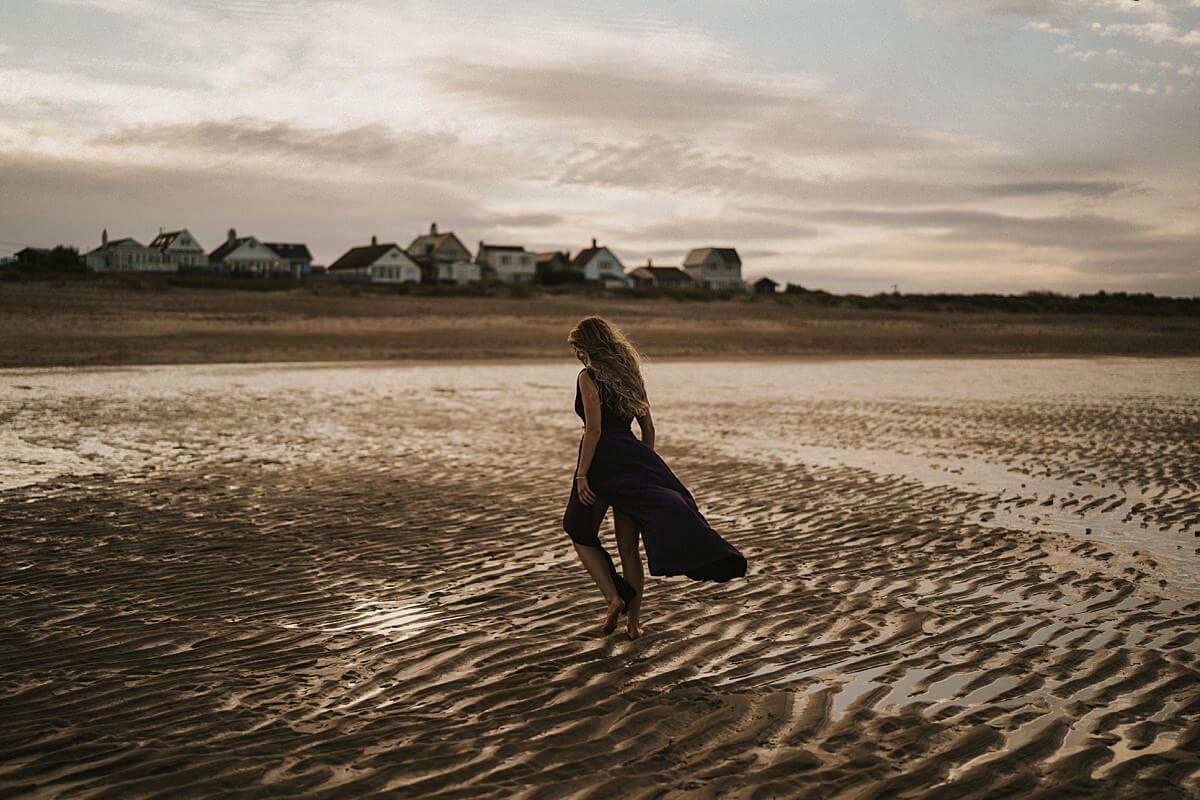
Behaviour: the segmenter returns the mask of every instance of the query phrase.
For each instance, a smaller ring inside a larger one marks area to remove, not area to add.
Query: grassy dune
[[[143,285],[141,289],[90,281],[0,283],[0,367],[177,363],[407,359],[550,358],[567,356],[564,337],[573,323],[587,314],[601,314],[622,325],[651,357],[758,357],[812,355],[935,355],[1096,354],[1153,355],[1200,353],[1200,317],[1193,315],[1162,316],[921,311],[824,307],[790,296],[743,296],[705,301],[594,294],[534,294],[524,297],[440,296],[351,291],[336,286],[320,291],[298,288],[267,292]]]

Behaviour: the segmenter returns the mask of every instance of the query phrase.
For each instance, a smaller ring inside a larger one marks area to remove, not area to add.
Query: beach
[[[571,408],[577,364],[561,361],[402,364],[276,363],[3,370],[1,383],[0,584],[3,588],[0,795],[7,797],[684,797],[1193,798],[1200,786],[1200,358],[905,358],[655,359],[645,367],[660,449],[714,527],[749,558],[748,577],[720,585],[649,577],[640,640],[600,633],[604,606],[560,528],[581,427]],[[614,550],[610,517],[600,535]]]
[[[1200,355],[1200,316],[888,311],[814,306],[782,294],[706,300],[639,297],[621,292],[538,294],[523,297],[421,296],[326,286],[278,291],[178,288],[159,283],[139,289],[85,281],[0,282],[0,367],[89,366],[146,364],[559,359],[570,356],[565,334],[582,317],[597,313],[620,325],[651,358],[760,358],[825,355],[976,356],[1031,355]]]

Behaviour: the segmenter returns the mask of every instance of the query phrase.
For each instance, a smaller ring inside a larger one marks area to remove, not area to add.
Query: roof
[[[88,252],[93,253],[101,252],[122,245],[128,245],[130,244],[139,248],[145,247],[131,237],[125,237],[120,239],[110,240]]]
[[[228,255],[246,242],[251,241],[255,237],[250,236],[246,237],[227,239],[209,254],[210,261],[218,261],[222,260]]]
[[[684,266],[699,266],[706,260],[711,252],[715,252],[721,259],[724,263],[740,266],[741,262],[735,248],[702,247],[704,248],[696,248],[690,251],[684,261]]]
[[[262,243],[278,254],[281,259],[296,260],[304,260],[311,261],[312,256],[306,245],[302,243],[281,243],[266,242]]]
[[[182,229],[177,231],[161,232],[153,239],[149,246],[152,248],[165,249],[171,245],[179,235],[183,233]]]
[[[684,271],[677,267],[671,266],[643,266],[632,270],[630,274],[635,275],[651,277],[657,280],[662,279],[688,281],[692,280],[690,276]]]
[[[407,253],[414,258],[425,256],[425,248],[430,247],[432,252],[436,252],[444,243],[452,239],[465,252],[469,252],[453,232],[447,232],[436,234],[424,234],[417,236],[407,248]]]
[[[556,260],[560,259],[565,263],[571,263],[567,253],[556,251],[550,251],[548,252],[540,252],[535,255],[535,261],[539,264],[546,264]]]
[[[754,280],[754,285],[762,284],[763,283],[768,283],[774,286],[779,286],[778,282],[773,280],[768,277],[764,276],[755,281]]]
[[[522,252],[526,252],[524,246],[514,245],[494,245],[481,243],[480,252],[487,251]]]
[[[380,258],[394,248],[404,252],[396,243],[387,243],[354,247],[350,249],[328,267],[329,271],[365,267],[374,263]]]

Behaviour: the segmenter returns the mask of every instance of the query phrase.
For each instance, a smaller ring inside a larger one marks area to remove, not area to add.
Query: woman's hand
[[[586,506],[592,505],[597,499],[595,494],[590,488],[586,476],[582,477],[577,477],[576,481],[577,493],[582,503]]]

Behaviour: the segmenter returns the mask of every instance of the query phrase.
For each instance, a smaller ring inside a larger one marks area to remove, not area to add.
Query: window
[[[507,255],[502,255],[500,260],[501,264],[506,266],[511,264],[511,256]]]

